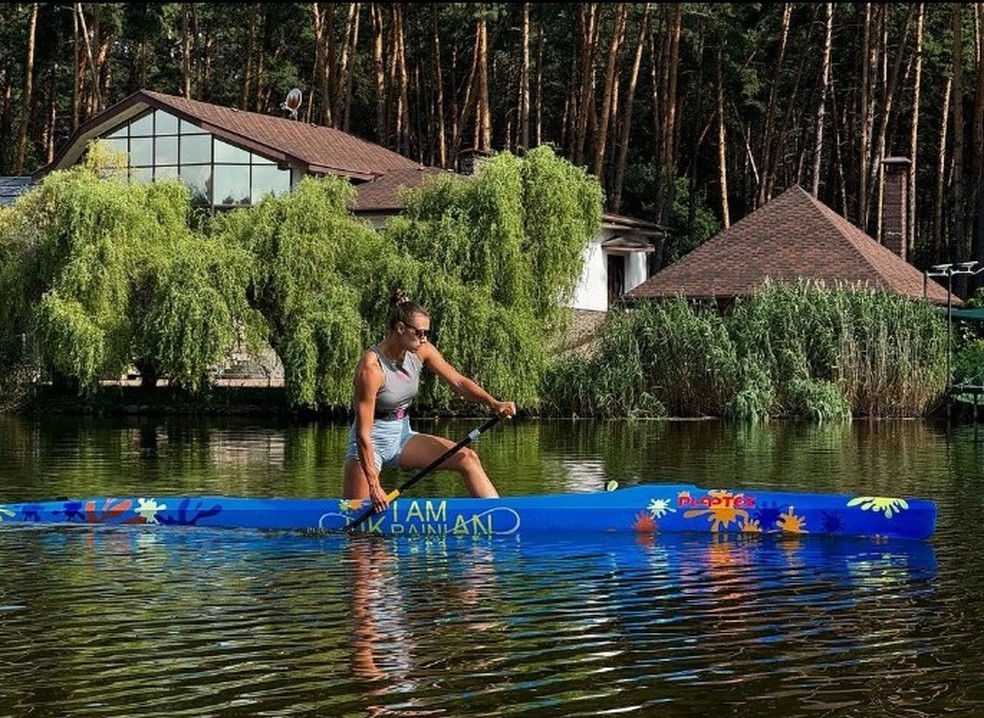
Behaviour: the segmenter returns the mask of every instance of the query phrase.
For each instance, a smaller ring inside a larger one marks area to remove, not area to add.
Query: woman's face
[[[398,328],[402,330],[402,335],[409,340],[408,348],[414,350],[427,341],[430,330],[430,319],[426,314],[416,313],[411,316],[407,322],[402,321],[398,322]]]

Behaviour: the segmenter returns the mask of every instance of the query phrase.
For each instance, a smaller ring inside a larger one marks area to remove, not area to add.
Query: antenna
[[[284,102],[280,106],[281,109],[290,113],[290,118],[294,120],[298,120],[298,110],[302,102],[302,95],[301,90],[295,87],[289,91]]]

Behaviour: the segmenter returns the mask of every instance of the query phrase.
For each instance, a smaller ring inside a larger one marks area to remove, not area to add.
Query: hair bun
[[[392,299],[392,303],[396,306],[399,306],[406,303],[410,301],[409,297],[406,294],[403,289],[398,288],[394,292]]]

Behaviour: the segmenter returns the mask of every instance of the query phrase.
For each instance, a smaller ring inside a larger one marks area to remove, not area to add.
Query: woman
[[[425,367],[436,374],[460,395],[472,401],[483,403],[502,418],[512,418],[517,411],[514,402],[497,400],[474,381],[460,374],[428,340],[430,318],[425,308],[408,299],[399,288],[393,295],[388,332],[384,339],[364,352],[357,366],[354,379],[354,422],[350,428],[348,448],[344,469],[344,499],[370,499],[376,513],[388,507],[387,493],[380,484],[379,475],[382,468],[419,469],[429,465],[455,444],[446,438],[416,432],[410,428],[408,409],[419,388],[420,374]],[[459,471],[472,497],[497,497],[498,493],[486,473],[474,449],[465,446],[443,462],[440,468]]]

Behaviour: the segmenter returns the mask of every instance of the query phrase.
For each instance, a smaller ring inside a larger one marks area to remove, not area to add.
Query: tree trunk
[[[476,33],[477,39],[477,47],[476,56],[478,85],[475,132],[475,146],[482,151],[489,151],[491,147],[491,117],[488,76],[488,46],[487,23],[484,13],[481,13],[478,20]]]
[[[614,17],[612,37],[605,69],[605,81],[602,98],[602,106],[598,119],[594,147],[594,175],[601,180],[604,176],[604,168],[606,156],[608,129],[616,95],[617,73],[621,50],[625,37],[625,29],[628,7],[626,3],[617,3],[614,9]]]
[[[312,28],[314,39],[314,57],[313,76],[310,85],[313,89],[309,94],[308,108],[318,107],[317,113],[307,113],[316,124],[331,126],[330,118],[331,112],[329,101],[327,60],[326,60],[328,40],[326,34],[326,25],[330,23],[329,19],[332,15],[332,6],[328,7],[323,15],[319,2],[311,3],[312,21]]]
[[[727,147],[724,82],[723,77],[723,51],[719,45],[716,61],[716,113],[718,136],[718,167],[722,225],[724,230],[731,226],[730,220],[729,193],[727,173]]]
[[[443,90],[443,76],[442,69],[438,6],[433,4],[431,11],[432,39],[431,45],[432,57],[432,69],[434,81],[434,114],[435,120],[431,125],[434,129],[434,144],[436,152],[436,162],[437,166],[444,169],[448,169],[444,99]]]
[[[962,67],[963,63],[962,18],[962,4],[954,3],[952,9],[952,22],[953,40],[952,49],[953,95],[953,178],[953,229],[954,235],[949,254],[950,261],[966,261],[968,249],[965,245],[966,240],[964,218],[965,207],[964,200],[963,169],[964,161],[963,132],[964,122],[962,105],[963,91]],[[957,293],[963,295],[958,286]],[[965,284],[961,280],[955,284]],[[956,278],[962,280],[962,275]]]
[[[395,2],[392,6],[393,27],[392,31],[393,63],[393,75],[391,79],[391,86],[395,86],[396,104],[394,111],[394,132],[397,152],[407,156],[411,154],[409,139],[409,105],[408,86],[409,82],[406,63],[404,20],[403,9],[405,5]]]
[[[22,174],[26,156],[28,140],[28,132],[31,106],[33,101],[34,58],[38,10],[38,3],[31,3],[24,74],[24,84],[22,96],[20,119],[16,147],[16,154],[13,167],[14,174]]]
[[[775,135],[775,129],[778,100],[778,95],[782,84],[781,80],[785,57],[785,51],[788,40],[792,8],[790,3],[784,3],[779,30],[777,58],[773,75],[765,121],[764,136],[762,145],[761,176],[758,191],[756,205],[761,206],[771,199],[771,190],[773,183],[776,165],[774,144],[778,141]]]
[[[99,79],[83,9],[81,3],[76,3],[75,7],[80,29],[84,42],[92,86],[91,91],[94,102],[89,103],[86,114],[86,119],[92,116],[102,104],[99,94]]]
[[[811,186],[813,196],[817,197],[819,192],[823,145],[826,104],[829,91],[830,80],[833,30],[834,3],[828,2],[825,6],[825,16],[826,16],[820,92],[815,117],[815,138],[813,156],[812,181]]]
[[[662,84],[663,110],[660,117],[660,132],[658,136],[657,177],[659,178],[656,190],[657,223],[667,225],[674,200],[677,159],[676,125],[677,121],[677,87],[679,68],[680,41],[682,30],[682,4],[675,3],[671,6],[665,6],[667,24],[662,54]],[[657,269],[662,258],[657,257]]]
[[[379,3],[374,3],[370,6],[373,23],[373,49],[376,105],[376,139],[377,143],[388,147],[387,107],[388,103],[384,54],[384,31],[381,7]]]
[[[100,113],[106,108],[105,101],[111,94],[113,65],[109,61],[110,51],[116,42],[117,38],[113,32],[106,29],[106,24],[101,22],[98,14],[92,28],[93,37],[96,50],[95,66],[99,89],[95,96],[96,104],[93,112],[93,116]]]
[[[626,93],[624,118],[622,117],[611,193],[612,197],[611,205],[614,212],[620,212],[622,203],[621,198],[632,126],[632,122],[634,102],[644,49],[646,45],[650,26],[650,18],[652,3],[645,3],[632,69]]]
[[[882,108],[878,129],[875,138],[875,150],[872,158],[872,182],[878,176],[878,201],[879,213],[875,219],[876,223],[875,237],[880,241],[882,240],[881,210],[883,195],[883,186],[884,166],[882,161],[886,151],[888,125],[894,109],[894,102],[899,82],[902,59],[906,48],[916,9],[915,5],[909,7],[895,58],[885,84],[884,95],[881,102]]]
[[[257,12],[254,6],[249,6],[247,13],[247,37],[246,46],[240,58],[242,65],[242,80],[240,89],[239,108],[245,110],[249,109],[249,100],[253,82],[252,70],[253,66],[257,32]]]
[[[952,77],[946,77],[945,82],[940,117],[940,124],[936,171],[936,177],[932,221],[932,234],[931,241],[933,262],[939,262],[947,256],[944,245],[943,222],[943,212],[945,203],[946,187],[946,150],[948,139],[948,130],[951,100],[953,85]]]
[[[191,60],[192,38],[192,29],[191,14],[194,10],[187,2],[181,6],[182,8],[181,14],[182,20],[182,95],[187,98],[192,98],[191,85]]]
[[[877,49],[872,37],[878,11],[873,9],[872,3],[865,3],[865,16],[863,31],[862,73],[859,91],[859,112],[860,138],[858,148],[858,206],[856,223],[865,231],[865,223],[868,216],[868,200],[869,194],[868,179],[870,175],[869,162],[873,132],[873,114],[872,110],[874,78],[877,74]]]
[[[534,146],[538,146],[542,144],[543,122],[543,60],[545,45],[545,33],[541,24],[537,29],[537,45],[536,62],[535,103]]]
[[[973,234],[968,259],[980,261],[984,261],[984,61],[978,35],[975,44],[976,81],[973,122],[973,183],[972,188],[974,217],[973,218]],[[967,295],[972,295],[975,289],[980,286],[980,275],[971,275]],[[975,26],[980,27],[982,3],[975,3],[973,7],[975,16]]]
[[[72,31],[73,41],[73,73],[71,127],[73,134],[78,127],[81,121],[82,88],[84,83],[85,63],[82,57],[82,52],[80,44],[80,37],[81,33],[77,13],[73,12],[73,27]]]
[[[579,58],[580,80],[578,93],[573,116],[574,126],[573,149],[571,160],[574,165],[581,166],[584,162],[584,153],[588,127],[588,117],[593,111],[594,77],[594,56],[596,48],[598,3],[581,3],[579,7]]]
[[[341,118],[340,128],[344,131],[349,132],[351,123],[352,87],[352,58],[355,57],[358,45],[360,18],[360,3],[354,2],[349,4],[346,25],[338,71],[338,88],[336,94],[334,115]]]
[[[454,117],[455,124],[452,130],[452,138],[451,161],[455,162],[461,149],[461,144],[467,124],[468,119],[476,105],[478,92],[476,89],[480,49],[479,45],[480,42],[476,32],[476,37],[473,49],[472,62],[464,90],[463,101]]]
[[[312,3],[313,26],[315,39],[314,82],[316,97],[311,97],[308,104],[309,118],[322,125],[334,128],[336,119],[333,109],[333,102],[337,101],[333,84],[335,47],[334,40],[334,3],[329,3],[322,13],[321,3]],[[320,107],[316,114],[312,114],[315,106]]]
[[[916,246],[917,213],[916,209],[917,199],[916,187],[917,173],[919,114],[921,94],[921,80],[924,26],[925,14],[925,3],[918,3],[916,34],[915,57],[912,106],[911,112],[912,116],[910,131],[909,156],[910,160],[907,205],[909,215],[907,223],[908,236],[905,238],[907,242],[907,256],[914,257]]]
[[[530,119],[530,2],[524,2],[522,16],[522,54],[519,84],[519,103],[517,137],[518,144],[524,151],[530,147],[530,129],[529,125]]]

